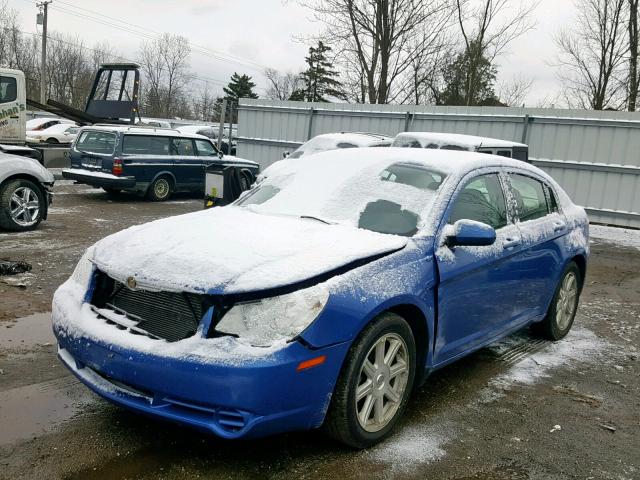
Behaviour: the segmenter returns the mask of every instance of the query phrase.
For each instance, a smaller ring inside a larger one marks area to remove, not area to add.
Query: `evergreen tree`
[[[309,55],[305,58],[308,68],[299,75],[304,83],[304,87],[294,91],[291,95],[290,100],[306,101],[311,102],[329,102],[328,97],[342,99],[346,99],[346,96],[342,89],[342,84],[337,78],[339,73],[331,68],[331,63],[327,58],[327,53],[331,51],[330,47],[319,41],[317,47],[309,47]]]
[[[257,85],[252,80],[252,78],[246,74],[240,75],[234,72],[227,87],[222,87],[225,94],[225,98],[229,102],[237,103],[239,98],[258,98],[258,95],[254,93],[253,88]]]
[[[476,55],[472,44],[471,51],[467,50],[457,55],[443,67],[442,74],[444,85],[438,96],[437,103],[441,105],[470,106],[487,105],[499,105],[494,89],[497,70],[484,55]]]

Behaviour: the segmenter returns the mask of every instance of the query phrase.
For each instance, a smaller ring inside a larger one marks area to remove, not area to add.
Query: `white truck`
[[[26,146],[26,110],[27,106],[25,76],[23,72],[16,70],[0,68],[0,151],[11,154],[41,159],[40,153],[36,150]]]

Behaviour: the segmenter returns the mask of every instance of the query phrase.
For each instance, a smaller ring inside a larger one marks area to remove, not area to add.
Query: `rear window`
[[[106,154],[113,154],[115,149],[116,139],[116,134],[111,132],[91,131],[83,131],[79,137],[76,144],[76,150],[83,152]]]
[[[167,137],[140,135],[124,135],[122,154],[139,155],[169,155],[169,138]]]

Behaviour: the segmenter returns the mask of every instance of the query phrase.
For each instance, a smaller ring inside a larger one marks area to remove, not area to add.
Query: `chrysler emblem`
[[[137,286],[137,282],[134,277],[128,277],[126,281],[127,286],[131,289],[135,289]]]

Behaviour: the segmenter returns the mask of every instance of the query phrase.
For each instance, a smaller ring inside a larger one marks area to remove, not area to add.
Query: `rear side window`
[[[122,154],[137,155],[169,155],[169,139],[166,137],[139,135],[124,135]]]
[[[350,143],[344,142],[342,142],[337,144],[337,148],[340,149],[353,148],[357,148],[357,145]]]
[[[466,147],[461,146],[457,145],[444,145],[440,148],[443,150],[465,151],[466,151],[470,150]]]
[[[0,76],[0,103],[6,103],[15,101],[17,98],[17,82],[16,78],[12,77],[8,77]]]
[[[498,150],[497,153],[498,156],[502,156],[504,157],[511,158],[512,157],[511,152],[510,150]]]
[[[91,131],[85,131],[80,134],[76,144],[76,150],[83,152],[106,154],[113,154],[115,149],[116,139],[116,134],[111,132]]]
[[[195,155],[195,152],[193,144],[193,140],[189,139],[181,138],[171,138],[171,155],[187,156],[191,156]]]
[[[545,191],[545,185],[541,182],[533,178],[524,175],[514,174],[510,174],[509,176],[513,194],[514,195],[518,216],[521,221],[525,221],[532,220],[546,216],[550,211],[547,201],[547,194]]]
[[[455,201],[452,212],[449,218],[449,223],[452,224],[459,220],[465,219],[472,220],[484,223],[496,229],[502,228],[507,225],[507,221],[506,204],[503,191],[497,174],[486,174],[478,177],[470,181],[461,191]]]
[[[217,152],[213,145],[209,141],[201,140],[195,140],[197,151],[199,156],[216,156]]]
[[[393,164],[380,173],[381,180],[408,185],[423,190],[437,190],[444,179],[444,174],[417,166],[401,164]]]

